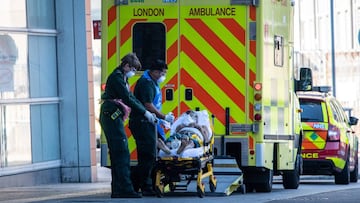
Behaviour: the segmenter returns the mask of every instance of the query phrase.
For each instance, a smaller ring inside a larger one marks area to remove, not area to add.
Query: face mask
[[[126,77],[129,78],[134,76],[135,75],[135,71],[130,71],[126,73]]]
[[[158,83],[162,83],[166,78],[165,76],[161,76],[157,81]]]

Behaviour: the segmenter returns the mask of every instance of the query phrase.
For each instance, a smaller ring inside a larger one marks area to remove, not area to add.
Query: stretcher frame
[[[209,187],[211,192],[215,192],[217,184],[217,181],[214,175],[213,166],[213,159],[212,148],[214,141],[214,137],[213,135],[210,141],[207,145],[203,146],[208,149],[207,152],[204,148],[204,154],[200,157],[192,157],[186,158],[173,156],[171,157],[157,157],[155,169],[155,180],[154,187],[157,197],[163,197],[166,192],[172,192],[178,189],[182,190],[186,190],[188,186],[193,179],[197,181],[196,187],[197,195],[201,198],[205,196],[205,185],[203,182],[204,179],[208,177],[209,179]],[[186,181],[185,185],[179,183]]]

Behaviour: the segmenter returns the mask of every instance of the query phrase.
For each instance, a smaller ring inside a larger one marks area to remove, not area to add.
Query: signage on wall
[[[93,35],[94,39],[101,39],[101,21],[99,20],[93,20]]]

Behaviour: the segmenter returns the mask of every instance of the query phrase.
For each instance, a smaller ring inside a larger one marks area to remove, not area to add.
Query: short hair
[[[164,69],[168,69],[168,67],[166,63],[164,63],[166,62],[160,59],[158,59],[154,61],[151,65],[149,69],[152,70],[156,70],[163,71]]]
[[[126,65],[127,64],[129,64],[130,67],[134,67],[138,70],[142,69],[141,68],[141,63],[139,59],[138,58],[135,53],[130,53],[126,55],[121,59],[121,63],[120,67],[122,67]]]
[[[6,34],[2,35],[1,33],[0,38],[0,45],[2,49],[0,52],[2,52],[2,56],[0,59],[0,63],[2,63],[15,64],[17,59],[18,59],[18,49],[14,40],[12,37]]]

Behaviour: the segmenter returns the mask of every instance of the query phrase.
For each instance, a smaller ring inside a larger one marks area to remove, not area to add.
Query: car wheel
[[[299,185],[300,181],[300,169],[301,155],[297,155],[296,161],[295,164],[294,170],[290,171],[288,171],[284,172],[283,177],[283,187],[286,189],[297,189]]]
[[[357,182],[358,180],[358,172],[359,174],[358,169],[358,160],[356,156],[356,159],[354,169],[351,173],[350,171],[350,182]]]
[[[263,172],[264,174],[264,175],[261,181],[263,183],[258,183],[254,184],[256,192],[271,192],[272,188],[273,176],[273,170],[267,169]]]
[[[350,178],[349,161],[349,157],[348,157],[345,164],[344,169],[339,173],[335,174],[335,184],[349,184],[350,182]]]

